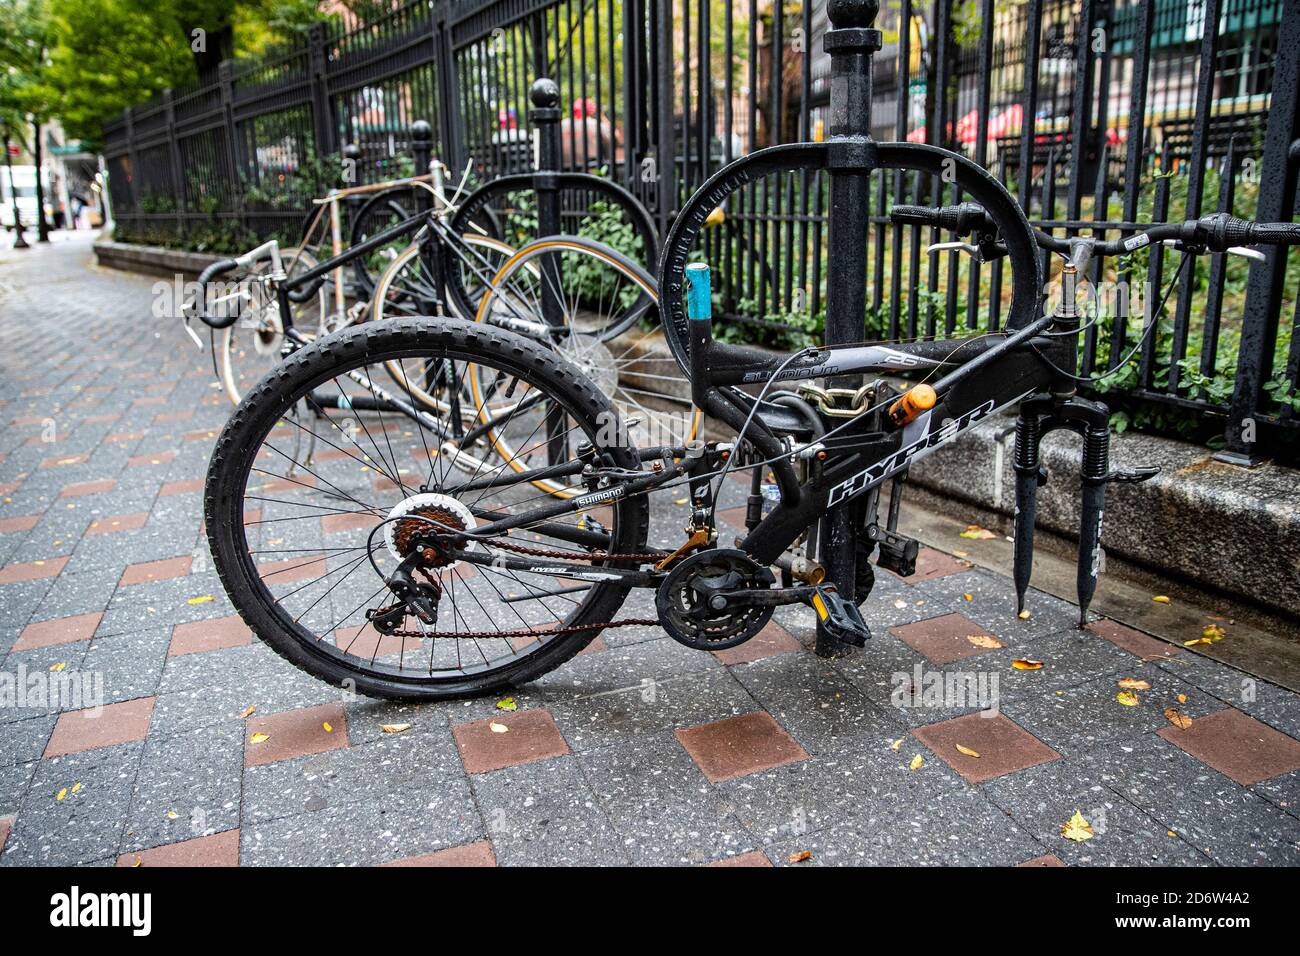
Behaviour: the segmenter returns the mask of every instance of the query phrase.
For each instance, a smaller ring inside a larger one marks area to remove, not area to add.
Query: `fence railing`
[[[759,147],[822,136],[827,120],[829,62],[821,50],[826,0],[414,0],[396,3],[380,20],[351,30],[318,25],[303,44],[252,63],[224,63],[215,83],[165,94],[105,125],[105,144],[116,217],[124,236],[201,243],[232,235],[294,234],[315,196],[337,181],[341,146],[360,147],[356,180],[374,181],[409,169],[407,131],[417,117],[435,124],[438,154],[454,169],[470,162],[479,181],[531,168],[532,153],[527,94],[534,77],[549,74],[561,87],[564,165],[607,173],[633,190],[665,228],[686,196],[723,163]],[[887,41],[875,64],[873,126],[877,138],[936,142],[982,162],[1006,182],[1036,225],[1128,235],[1132,224],[1227,210],[1241,216],[1288,220],[1295,214],[1300,0],[887,0],[877,21]],[[1085,375],[1113,370],[1135,349],[1137,359],[1101,389],[1129,414],[1161,427],[1197,430],[1218,421],[1230,452],[1257,455],[1259,432],[1290,433],[1300,420],[1297,254],[1277,251],[1261,264],[1223,256],[1178,272],[1181,253],[1157,248],[1126,261],[1093,266],[1097,310],[1086,332],[1080,366]],[[720,266],[720,309],[737,336],[782,345],[819,335],[825,274],[827,191],[816,175],[752,182],[704,235],[699,252]],[[896,337],[997,329],[1006,305],[1001,263],[981,264],[953,254],[925,256],[926,236],[888,223],[892,203],[955,201],[950,185],[892,174],[879,176],[868,196],[874,224],[867,273],[869,334]],[[1152,333],[1144,336],[1140,308],[1155,309],[1167,289],[1169,300]]]

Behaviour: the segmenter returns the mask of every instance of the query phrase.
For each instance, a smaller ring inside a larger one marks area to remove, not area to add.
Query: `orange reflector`
[[[812,597],[812,603],[818,615],[820,620],[825,621],[830,617],[829,612],[825,605],[824,601],[819,593],[814,593]]]

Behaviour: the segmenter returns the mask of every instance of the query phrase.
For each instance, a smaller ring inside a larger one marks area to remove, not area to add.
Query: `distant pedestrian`
[[[608,118],[600,113],[594,100],[590,98],[574,100],[571,117],[561,121],[560,126],[562,168],[587,170],[601,162],[621,162],[623,158],[623,139],[620,131]]]

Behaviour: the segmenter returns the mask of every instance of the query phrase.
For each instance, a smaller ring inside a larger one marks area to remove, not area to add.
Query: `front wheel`
[[[605,570],[580,580],[555,575],[556,562],[594,568],[634,567],[649,532],[645,497],[617,498],[489,534],[477,530],[537,508],[538,491],[495,464],[467,474],[458,454],[443,454],[444,440],[463,450],[476,444],[464,426],[486,412],[535,468],[564,457],[576,463],[569,480],[579,487],[578,445],[590,442],[599,462],[621,469],[640,469],[635,451],[609,440],[602,426],[615,413],[606,395],[556,353],[506,331],[446,318],[398,320],[351,327],[295,352],[242,401],[217,441],[205,489],[205,522],[216,567],[231,599],[252,631],[291,663],[321,679],[379,697],[432,700],[481,693],[529,681],[565,662],[595,637],[620,606],[629,589]],[[432,413],[381,374],[392,363],[436,370],[434,389],[445,414]],[[461,411],[469,374],[491,382],[477,409]],[[402,600],[413,588],[424,597],[423,609]],[[396,587],[401,567],[408,588]]]

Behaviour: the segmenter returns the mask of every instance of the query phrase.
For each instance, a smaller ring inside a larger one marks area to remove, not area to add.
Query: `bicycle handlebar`
[[[1180,223],[1156,224],[1129,237],[1108,241],[1092,238],[1060,239],[1038,229],[1033,230],[1040,248],[1068,254],[1078,242],[1090,243],[1092,255],[1115,255],[1129,253],[1154,242],[1173,240],[1192,251],[1225,252],[1234,247],[1256,245],[1300,245],[1300,223],[1260,223],[1234,217],[1226,213],[1218,213]],[[933,226],[964,235],[978,231],[995,232],[996,226],[979,203],[965,202],[956,205],[937,207],[898,205],[891,208],[890,217],[894,223]]]
[[[214,316],[207,313],[205,303],[205,290],[208,283],[216,277],[230,272],[239,267],[239,260],[232,258],[228,258],[212,263],[199,274],[197,281],[199,288],[199,296],[194,303],[195,313],[205,324],[214,329],[224,329],[234,324],[237,320],[237,316],[233,311],[228,315]]]

